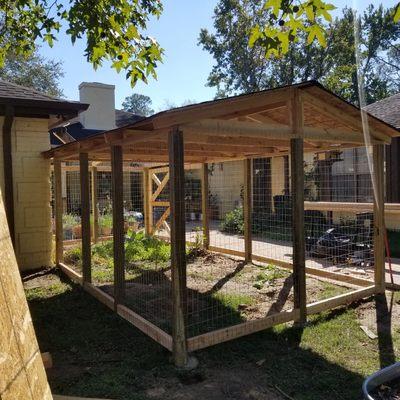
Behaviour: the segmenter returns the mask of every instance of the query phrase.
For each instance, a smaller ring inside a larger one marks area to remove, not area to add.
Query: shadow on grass
[[[377,329],[380,363],[381,369],[396,362],[392,334],[392,312],[394,297],[393,291],[391,294],[390,305],[388,305],[388,301],[385,294],[379,294],[375,296],[376,319]]]
[[[53,393],[130,400],[146,399],[145,390],[160,386],[177,389],[179,374],[169,362],[169,353],[149,338],[120,318],[80,288],[69,283],[66,290],[52,297],[30,301],[30,307],[41,350],[52,352],[55,367],[48,372]],[[204,385],[210,380],[229,375],[231,370],[234,375],[239,370],[246,370],[253,380],[245,383],[260,388],[278,387],[294,399],[307,400],[316,399],[349,400],[361,399],[360,390],[364,376],[329,360],[332,353],[344,351],[339,342],[331,341],[330,335],[338,335],[346,324],[352,324],[348,313],[344,310],[326,313],[313,320],[304,330],[282,326],[213,347],[196,353],[205,376]],[[192,399],[201,399],[197,385],[193,385]],[[318,345],[325,340],[329,341],[329,346],[321,351]],[[347,352],[357,354],[358,348],[346,349]],[[357,344],[355,339],[344,346]],[[265,360],[261,366],[257,365],[258,360]]]

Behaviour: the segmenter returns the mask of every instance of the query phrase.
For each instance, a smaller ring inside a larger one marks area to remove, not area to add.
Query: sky
[[[212,99],[216,90],[206,86],[207,77],[213,65],[213,59],[210,54],[197,45],[199,33],[203,27],[213,31],[213,12],[218,0],[163,0],[164,10],[162,16],[157,20],[151,21],[148,27],[149,34],[157,39],[165,52],[163,63],[158,68],[158,76],[157,80],[150,78],[148,84],[139,83],[132,89],[123,72],[119,74],[106,63],[95,71],[83,56],[84,50],[84,43],[78,41],[75,45],[71,44],[69,37],[62,33],[52,49],[44,44],[39,51],[44,57],[62,61],[65,74],[60,83],[66,99],[79,100],[78,86],[82,81],[99,82],[115,85],[116,108],[120,108],[124,98],[133,93],[141,93],[149,96],[152,100],[155,111],[163,110],[167,102],[179,105],[186,101],[199,102]],[[339,10],[345,6],[352,6],[358,9],[362,9],[368,4],[378,5],[382,3],[387,7],[395,5],[396,0],[371,1],[361,0],[348,1],[344,0],[330,0]]]

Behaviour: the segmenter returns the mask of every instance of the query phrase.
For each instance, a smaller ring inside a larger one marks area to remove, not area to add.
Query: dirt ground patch
[[[188,330],[189,336],[193,336],[238,323],[261,318],[286,310],[293,308],[293,280],[289,271],[270,265],[263,265],[247,264],[240,260],[228,256],[212,253],[203,253],[199,256],[189,258],[187,265],[187,298]],[[129,265],[128,273],[131,278],[126,280],[126,305],[156,325],[170,333],[172,329],[170,325],[172,309],[171,274],[170,268],[164,264],[156,266],[150,263],[141,262]],[[311,278],[307,278],[307,302],[314,302],[346,291],[346,288],[333,285]],[[113,290],[112,282],[99,285],[105,292],[112,295]]]

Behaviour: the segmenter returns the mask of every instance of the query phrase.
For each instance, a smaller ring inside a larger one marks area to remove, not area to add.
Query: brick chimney
[[[86,111],[79,113],[79,120],[85,129],[103,130],[107,130],[115,128],[115,86],[96,82],[82,82],[79,86],[80,102],[91,104]]]

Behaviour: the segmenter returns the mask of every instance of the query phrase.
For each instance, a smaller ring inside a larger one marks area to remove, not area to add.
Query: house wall
[[[12,128],[12,146],[14,198],[15,238],[15,250],[19,268],[23,270],[32,269],[52,265],[52,239],[50,195],[51,191],[50,178],[50,161],[43,158],[40,153],[50,148],[47,119],[15,118]],[[4,177],[3,168],[0,168],[0,180],[1,190],[4,191]],[[2,150],[0,152],[1,165],[3,165]],[[0,122],[2,127],[3,117]]]
[[[243,161],[231,161],[229,162],[213,164],[213,170],[209,177],[209,189],[212,195],[218,198],[220,220],[221,218],[222,220],[225,214],[241,204],[242,202],[240,195],[244,184],[244,174]]]

